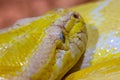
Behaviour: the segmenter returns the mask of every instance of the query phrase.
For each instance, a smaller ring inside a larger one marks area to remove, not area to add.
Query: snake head
[[[70,11],[68,11],[64,9],[58,9],[53,11],[52,11],[42,16],[38,17],[24,19],[17,22],[11,27],[7,29],[1,30],[0,35],[0,77],[3,78],[11,80],[58,80],[62,78],[68,70],[70,70],[79,59],[84,52],[86,47],[87,39],[86,26],[82,18],[78,13]]]

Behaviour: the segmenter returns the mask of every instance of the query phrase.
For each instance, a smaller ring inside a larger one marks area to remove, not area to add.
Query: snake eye
[[[61,39],[64,44],[65,42],[65,37],[63,33],[61,31],[60,35],[60,39]]]

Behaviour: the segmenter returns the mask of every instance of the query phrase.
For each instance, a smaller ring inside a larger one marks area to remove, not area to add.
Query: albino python
[[[67,10],[60,9],[56,11],[52,11],[48,13],[43,16],[34,18],[30,18],[18,21],[14,26],[8,29],[2,30],[0,32],[0,80],[61,80],[63,76],[64,76],[66,72],[71,71],[69,73],[76,71],[78,72],[76,72],[69,75],[68,76],[65,80],[120,80],[120,24],[120,11],[119,7],[120,3],[120,0],[95,0],[97,1],[71,8],[70,11],[65,11]],[[84,61],[78,61],[78,60],[81,56],[84,52],[84,56],[80,59]],[[78,14],[80,12],[81,16]],[[76,65],[74,63],[78,62]],[[86,31],[86,27],[87,29],[87,34]],[[88,42],[87,39],[87,35],[88,37]],[[82,15],[83,19],[81,17]]]
[[[0,30],[0,80],[59,80],[64,76],[66,72],[68,72],[79,59],[84,52],[85,52],[87,40],[86,27],[86,26],[82,18],[78,13],[70,11],[67,11],[63,9],[59,9],[55,11],[52,11],[42,16],[33,18],[29,18],[17,21],[11,28]]]

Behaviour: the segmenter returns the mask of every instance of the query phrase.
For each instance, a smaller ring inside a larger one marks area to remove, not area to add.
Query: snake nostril
[[[73,17],[79,19],[79,15],[77,14],[73,14]]]

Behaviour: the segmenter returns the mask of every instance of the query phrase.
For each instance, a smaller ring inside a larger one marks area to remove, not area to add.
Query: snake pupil
[[[65,42],[65,37],[63,33],[60,33],[60,39],[61,39],[64,44]]]

